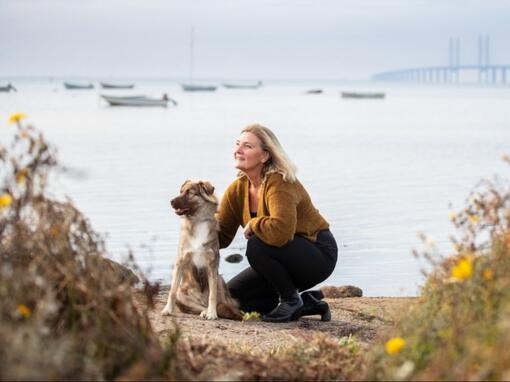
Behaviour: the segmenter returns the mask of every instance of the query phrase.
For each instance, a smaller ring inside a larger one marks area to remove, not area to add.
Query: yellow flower
[[[24,304],[19,304],[17,308],[17,312],[24,318],[28,318],[31,314],[31,309]]]
[[[492,269],[486,268],[488,269],[484,269],[482,274],[483,278],[487,281],[491,281],[494,277],[494,271]]]
[[[19,123],[22,119],[26,118],[26,114],[25,114],[21,112],[20,112],[12,114],[9,118],[9,122],[10,124]]]
[[[474,225],[478,223],[480,219],[480,217],[476,215],[469,215],[468,220],[469,218],[470,223]]]
[[[450,212],[449,212],[448,216],[450,220],[454,221],[457,217],[457,216],[456,212],[452,211]]]
[[[28,170],[26,169],[20,169],[15,175],[15,179],[17,183],[21,183],[25,181],[28,174]]]
[[[60,235],[59,234],[61,230],[59,225],[57,224],[52,224],[49,228],[49,234],[54,237],[58,235]]]
[[[459,259],[451,271],[451,276],[454,281],[463,281],[470,278],[473,272],[473,259],[470,257],[464,257]]]
[[[406,342],[403,338],[399,337],[394,337],[387,341],[385,345],[385,349],[387,354],[391,355],[395,355],[399,354],[404,347],[406,343]]]
[[[12,202],[12,198],[10,194],[6,193],[5,193],[0,196],[0,209],[2,209],[8,207]]]

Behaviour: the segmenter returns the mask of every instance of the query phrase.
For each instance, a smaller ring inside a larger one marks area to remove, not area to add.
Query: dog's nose
[[[171,199],[170,204],[174,209],[175,207],[175,199]]]

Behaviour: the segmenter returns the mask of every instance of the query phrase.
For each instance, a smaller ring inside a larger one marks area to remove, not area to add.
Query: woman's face
[[[261,172],[264,164],[270,157],[269,153],[262,148],[261,142],[257,136],[250,132],[243,132],[239,137],[236,142],[234,153],[235,167],[236,168],[246,173]]]

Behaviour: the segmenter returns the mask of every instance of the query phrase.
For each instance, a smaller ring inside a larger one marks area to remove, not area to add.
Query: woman
[[[239,171],[237,179],[228,187],[222,198],[218,213],[220,247],[225,248],[232,242],[240,225],[244,228],[244,236],[247,240],[246,256],[250,266],[228,282],[230,293],[239,301],[242,310],[263,312],[263,321],[274,322],[286,322],[297,319],[301,316],[319,314],[324,321],[330,319],[329,308],[320,291],[297,292],[305,291],[323,281],[334,271],[337,258],[337,245],[327,222],[313,205],[307,192],[297,179],[295,166],[289,160],[273,132],[268,128],[255,124],[244,128],[236,143],[234,154],[235,166]]]

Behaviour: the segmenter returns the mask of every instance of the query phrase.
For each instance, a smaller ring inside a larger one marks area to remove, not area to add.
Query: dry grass
[[[140,361],[153,364],[161,362],[165,352],[152,332],[147,316],[137,311],[132,299],[131,281],[120,276],[103,257],[104,250],[102,240],[91,228],[86,218],[68,201],[56,201],[45,196],[45,188],[49,171],[57,165],[55,150],[46,143],[42,135],[30,126],[25,126],[17,119],[17,128],[10,145],[0,147],[1,178],[0,189],[0,300],[0,365],[0,379],[112,379],[129,366]]]
[[[450,216],[459,234],[452,240],[454,251],[449,256],[441,258],[431,251],[420,254],[433,261],[434,266],[423,289],[419,304],[405,314],[387,338],[397,338],[401,340],[379,345],[373,352],[367,378],[372,379],[441,380],[508,380],[510,376],[510,357],[507,350],[510,345],[510,239],[510,188],[507,181],[496,180],[481,182],[470,195],[465,209]],[[394,346],[399,343],[404,346]]]

